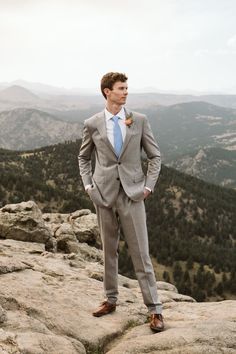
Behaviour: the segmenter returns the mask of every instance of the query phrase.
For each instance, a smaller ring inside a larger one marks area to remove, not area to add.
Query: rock
[[[91,214],[91,210],[87,209],[80,209],[82,210],[78,210],[72,213],[71,216],[72,219],[78,219],[76,218],[80,217],[84,215],[88,215]]]
[[[44,222],[41,211],[33,201],[29,201],[16,204],[9,204],[0,209],[0,237],[3,238],[19,240],[24,241],[29,241],[43,243],[47,243],[52,236],[51,232]]]
[[[96,216],[87,210],[77,211],[71,214],[41,214],[34,202],[29,202],[5,206],[0,211],[0,231],[4,238],[0,240],[0,353],[57,354],[95,353],[126,354],[158,353],[162,354],[182,354],[217,353],[232,354],[236,351],[235,333],[236,329],[236,301],[225,301],[214,303],[196,303],[193,298],[179,293],[174,285],[163,282],[156,282],[160,298],[163,303],[166,328],[164,332],[153,334],[149,327],[147,309],[143,303],[141,291],[137,281],[121,275],[118,276],[119,298],[117,309],[114,313],[101,318],[94,318],[91,313],[103,300],[103,254],[100,248]],[[45,247],[50,243],[52,248],[69,254],[51,252]],[[46,232],[51,236],[46,239]],[[89,246],[84,240],[94,245]],[[13,239],[15,234],[18,240]],[[39,240],[45,241],[39,244]],[[37,242],[26,242],[33,240]]]
[[[14,256],[19,253],[34,254],[39,254],[41,255],[44,251],[45,253],[45,248],[44,244],[42,244],[34,242],[26,242],[25,240],[23,244],[23,242],[19,242],[15,240],[11,239],[5,239],[4,242],[0,242],[0,256],[5,256],[9,257],[9,252],[10,250],[10,255],[14,255]],[[3,257],[0,258],[3,259]]]
[[[17,342],[21,353],[38,354],[43,354],[47,353],[54,354],[86,354],[86,350],[82,344],[74,339],[67,338],[65,337],[52,334],[33,333],[27,332],[29,333],[19,333],[17,336]]]
[[[159,290],[163,290],[170,291],[177,293],[178,293],[178,291],[176,287],[172,284],[162,281],[157,281],[157,286]]]
[[[50,237],[45,243],[45,250],[51,252],[56,252],[57,250],[57,242],[55,238],[54,237]]]
[[[163,333],[151,334],[147,324],[132,329],[117,341],[106,347],[106,353],[113,354],[155,353],[168,354],[198,354],[202,353],[219,354],[223,353],[228,354],[232,354],[236,352],[236,343],[235,336],[236,326],[235,322],[236,316],[236,301],[224,301],[217,303],[170,303],[164,312],[166,329]]]
[[[61,224],[68,221],[69,220],[69,216],[70,214],[52,213],[43,213],[42,216],[44,221],[46,222],[47,226],[56,225]]]
[[[119,285],[130,289],[139,289],[139,285],[137,280],[135,279],[131,279],[126,277],[119,274],[118,279],[118,281]]]
[[[31,332],[23,333],[19,332],[17,335],[10,332],[6,332],[2,329],[0,332],[0,338],[1,354],[7,354],[11,353],[18,354],[24,353],[31,354],[43,354],[47,353],[54,354],[86,354],[86,351],[83,345],[79,342],[73,339],[60,336],[53,334],[48,334],[37,332]]]
[[[79,242],[85,242],[89,245],[94,247],[101,248],[101,241],[99,233],[96,214],[89,213],[91,214],[83,215],[81,216],[75,219],[74,218],[74,223],[73,225],[75,234]]]
[[[44,221],[47,226],[51,231],[51,232],[55,238],[57,233],[58,229],[60,229],[64,223],[67,223],[68,227],[70,227],[69,214],[65,214],[53,213],[50,214],[48,213],[42,215]]]
[[[15,342],[15,337],[14,333],[9,332],[9,333],[0,328],[0,342],[1,354],[7,354],[12,353],[17,354],[21,354],[18,347],[16,340]]]
[[[94,262],[98,262],[101,264],[103,264],[103,252],[94,247],[90,247],[87,243],[79,243],[79,255],[85,260]]]
[[[101,318],[94,318],[91,313],[103,301],[103,276],[102,251],[83,243],[78,243],[79,248],[77,253],[66,254],[45,252],[40,244],[7,239],[0,241],[0,260],[5,267],[9,259],[14,260],[15,267],[9,267],[9,272],[1,274],[0,301],[0,321],[2,329],[0,333],[0,347],[3,353],[22,353],[39,354],[44,353],[57,354],[92,353],[107,352],[112,354],[121,353],[162,353],[168,354],[231,353],[235,352],[236,310],[236,301],[225,301],[217,303],[203,303],[189,302],[191,298],[179,294],[172,285],[162,282],[157,282],[161,299],[163,300],[166,329],[163,333],[153,334],[147,322],[147,310],[143,303],[140,289],[136,280],[119,275],[119,299],[116,312]],[[18,270],[21,264],[30,266]]]
[[[64,250],[67,253],[79,253],[80,248],[78,242],[67,240]]]
[[[0,308],[0,325],[6,321],[7,317],[7,313],[2,307],[1,305]]]
[[[43,218],[47,226],[51,231],[56,240],[57,244],[57,248],[59,251],[63,251],[67,253],[73,252],[77,252],[79,250],[77,245],[78,241],[83,243],[85,242],[89,245],[94,247],[101,248],[101,242],[97,223],[97,219],[96,215],[91,213],[91,211],[87,209],[83,209],[70,214],[48,213],[43,214]]]
[[[67,223],[64,223],[60,225],[55,232],[54,235],[57,241],[57,250],[59,251],[63,251],[67,253],[70,253],[76,251],[74,247],[74,251],[72,251],[72,245],[75,244],[76,244],[77,247],[78,242],[74,232],[71,224]]]
[[[95,279],[102,282],[103,280],[103,274],[100,272],[96,272],[97,271],[93,272],[90,272],[89,277],[93,279]]]
[[[187,302],[196,302],[196,300],[189,296],[180,294],[173,291],[159,290],[160,297],[162,302],[164,303],[176,301],[174,302],[182,302],[180,301]]]
[[[1,258],[0,259],[0,274],[4,274],[10,272],[18,271],[23,270],[29,268],[30,268],[30,266],[26,264],[11,258],[12,257],[3,257]]]
[[[72,253],[74,252],[71,253],[66,256],[64,256],[64,259],[76,259],[76,253]]]
[[[60,253],[54,254],[50,257],[45,257],[43,253],[33,253],[29,243],[14,240],[13,247],[4,247],[6,242],[8,246],[10,240],[0,240],[0,247],[6,251],[4,257],[14,258],[19,262],[26,262],[34,267],[1,275],[0,304],[9,316],[4,328],[6,333],[11,333],[11,343],[16,343],[12,346],[28,353],[38,353],[42,347],[45,353],[74,353],[86,352],[79,348],[86,348],[87,353],[93,353],[101,347],[110,338],[123,331],[131,321],[141,323],[145,321],[146,310],[141,299],[127,289],[121,288],[119,311],[116,315],[114,323],[108,325],[107,321],[100,322],[91,315],[92,310],[103,300],[103,285],[100,281],[90,278],[88,274],[97,269],[101,272],[103,267],[100,263],[88,261],[84,258],[100,258],[100,251],[93,247],[89,253],[89,246],[83,247],[84,253],[66,257]],[[69,262],[78,260],[77,267],[71,267]],[[137,314],[136,304],[139,310]],[[6,351],[11,349],[7,346]],[[96,330],[91,330],[95,326]],[[0,348],[2,343],[0,339]],[[128,313],[128,316],[123,316]],[[29,248],[27,253],[28,244]]]

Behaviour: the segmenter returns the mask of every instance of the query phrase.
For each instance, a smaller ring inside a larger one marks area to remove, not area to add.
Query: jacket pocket
[[[88,191],[89,196],[93,203],[94,203],[99,206],[104,207],[104,206],[101,195],[98,190],[96,186],[94,184],[93,187],[89,188]]]
[[[143,174],[138,174],[133,177],[133,182],[140,182],[144,181],[145,177],[145,175]]]
[[[104,176],[99,176],[95,175],[97,176],[93,176],[93,181],[94,179],[95,183],[100,184],[105,184],[106,182],[106,177]]]

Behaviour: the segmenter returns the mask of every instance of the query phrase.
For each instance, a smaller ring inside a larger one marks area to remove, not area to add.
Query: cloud
[[[148,0],[144,1],[130,0],[102,0],[96,1],[90,0],[0,0],[0,80],[10,81],[21,77],[29,81],[38,81],[66,87],[78,86],[83,87],[94,87],[99,81],[101,75],[108,71],[119,71],[126,72],[130,79],[130,86],[158,86],[163,89],[184,88],[189,87],[198,89],[207,88],[208,83],[212,87],[223,84],[231,86],[234,79],[236,46],[236,33],[234,13],[236,8],[236,0],[228,0],[224,2],[212,0],[165,0]]]
[[[229,48],[223,49],[223,48],[221,49],[200,49],[195,51],[194,54],[197,57],[215,56],[223,56],[236,55],[236,50],[232,49],[227,49]]]
[[[231,47],[236,48],[236,33],[235,35],[228,39],[227,44],[227,46]]]

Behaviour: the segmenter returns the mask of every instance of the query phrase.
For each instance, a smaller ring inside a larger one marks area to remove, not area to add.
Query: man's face
[[[107,101],[114,104],[122,105],[126,103],[126,101],[128,93],[128,87],[127,82],[124,82],[118,81],[114,83],[112,90],[111,90],[107,88],[104,91],[107,97]]]

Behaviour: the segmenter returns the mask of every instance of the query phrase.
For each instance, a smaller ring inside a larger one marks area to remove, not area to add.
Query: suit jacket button
[[[117,180],[120,180],[119,176],[118,178],[117,176]]]
[[[122,162],[118,162],[119,166],[121,163]]]

